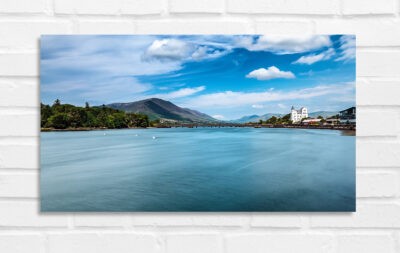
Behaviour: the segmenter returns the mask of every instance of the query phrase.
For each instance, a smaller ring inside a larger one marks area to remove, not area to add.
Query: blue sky
[[[66,103],[81,105],[88,101],[92,106],[117,102],[131,102],[152,97],[156,97],[171,101],[179,106],[198,110],[219,119],[227,120],[239,118],[245,115],[272,113],[289,113],[291,106],[299,107],[306,106],[310,112],[323,110],[328,111],[337,111],[355,105],[355,37],[351,35],[326,35],[282,36],[256,35],[184,35],[176,36],[158,35],[114,35],[101,36],[97,35],[71,36],[50,35],[41,37],[41,57],[40,61],[41,81],[41,99],[43,103],[50,104],[57,98]]]

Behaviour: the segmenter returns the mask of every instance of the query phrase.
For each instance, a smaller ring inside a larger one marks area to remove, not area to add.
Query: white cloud
[[[192,46],[190,44],[180,40],[174,39],[163,39],[161,40],[154,40],[152,44],[148,47],[144,55],[144,59],[149,60],[155,59],[160,60],[181,60],[185,58],[189,55],[192,50]]]
[[[254,104],[253,103],[252,108],[259,109],[265,108],[263,107],[265,106],[258,104]]]
[[[174,61],[183,61],[192,60],[197,61],[205,59],[217,58],[225,54],[231,50],[225,45],[202,44],[198,41],[185,41],[177,39],[162,39],[160,40],[154,40],[152,44],[147,48],[142,58],[145,60]]]
[[[288,54],[301,53],[320,49],[326,47],[330,47],[332,43],[328,35],[315,35],[293,36],[283,36],[279,35],[271,36],[264,35],[255,40],[249,36],[243,36],[236,40],[237,46],[246,48],[251,51],[267,51],[272,52],[278,54]]]
[[[335,60],[338,61],[342,61],[340,60],[347,61],[355,59],[356,55],[356,39],[354,35],[343,35],[340,39],[341,44],[340,49],[341,51],[340,56]]]
[[[290,79],[295,78],[295,76],[292,72],[288,71],[282,71],[277,68],[278,67],[272,66],[267,69],[263,68],[260,68],[252,71],[248,74],[245,76],[248,78],[254,78],[258,80],[268,80],[277,78],[281,78]]]
[[[75,75],[57,76],[64,80],[69,79],[75,80],[80,79],[85,80],[87,84],[95,87],[98,83],[87,80],[95,76],[99,79],[102,77],[107,78],[117,76],[149,75],[166,73],[180,69],[182,65],[178,62],[150,62],[142,61],[141,53],[137,52],[144,52],[154,40],[155,36],[138,36],[134,37],[128,36],[98,36],[89,36],[54,36],[44,36],[41,40],[42,47],[44,48],[41,59],[41,69],[44,74],[49,75],[55,73],[59,74],[60,70],[67,72],[73,72]]]
[[[317,62],[321,61],[328,60],[335,54],[335,50],[333,48],[329,48],[329,49],[319,54],[313,54],[300,57],[299,59],[292,63],[295,64],[305,64],[310,65]]]
[[[288,92],[276,91],[252,92],[238,92],[228,91],[209,94],[201,95],[190,99],[184,102],[190,107],[198,108],[203,107],[208,107],[208,108],[217,106],[222,107],[234,107],[246,105],[252,105],[274,101],[284,101],[298,99],[307,99],[327,95],[334,95],[332,94],[342,95],[354,91],[354,83],[344,83],[346,84],[322,85]]]
[[[150,96],[164,99],[173,99],[185,97],[190,96],[197,93],[203,91],[207,87],[203,86],[197,86],[199,87],[189,88],[182,88],[172,92],[160,94],[154,94]]]
[[[223,120],[225,117],[222,115],[213,115],[212,117],[219,120]]]
[[[278,102],[277,106],[282,109],[287,108],[287,106],[283,104],[279,103]]]
[[[204,46],[200,46],[192,53],[191,58],[194,60],[201,60],[206,59],[217,58],[227,53],[228,51],[224,49],[212,48],[213,47]]]

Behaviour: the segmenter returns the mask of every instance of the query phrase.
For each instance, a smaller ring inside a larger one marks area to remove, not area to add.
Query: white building
[[[298,110],[297,110],[292,106],[291,110],[291,114],[290,119],[291,119],[293,123],[300,122],[303,118],[307,118],[308,116],[307,108],[303,107],[302,107]]]

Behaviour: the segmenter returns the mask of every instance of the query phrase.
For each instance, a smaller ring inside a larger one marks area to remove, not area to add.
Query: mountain
[[[217,120],[206,114],[193,110],[186,108],[182,108],[168,101],[156,98],[151,98],[149,99],[127,103],[116,103],[105,105],[108,107],[128,112],[145,114],[152,120],[160,119],[164,119],[180,121],[195,122],[213,122],[217,121]]]
[[[269,119],[274,116],[277,117],[283,117],[284,115],[285,114],[273,113],[269,113],[265,114],[261,116],[260,115],[260,119],[262,119],[264,121]]]
[[[339,114],[339,112],[325,111],[316,111],[318,112],[313,112],[308,114],[309,117],[314,118],[318,118],[316,117],[321,116],[325,118],[333,116]]]
[[[242,123],[255,122],[259,122],[259,120],[263,120],[263,121],[267,120],[272,117],[274,116],[276,117],[280,117],[284,116],[283,114],[275,113],[268,113],[260,116],[258,115],[252,115],[241,117],[240,119],[232,120],[229,122],[238,123]]]
[[[251,115],[247,116],[244,116],[239,119],[233,120],[232,120],[229,122],[236,123],[241,123],[254,122],[258,122],[260,117],[259,115]]]

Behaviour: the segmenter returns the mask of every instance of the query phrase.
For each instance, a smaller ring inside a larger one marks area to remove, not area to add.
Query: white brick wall
[[[44,253],[79,252],[186,252],[308,252],[345,252],[400,252],[400,23],[400,0],[354,0],[350,1],[340,0],[201,0],[195,1],[179,0],[0,0],[0,252],[35,252]],[[132,33],[230,33],[272,33],[276,34],[297,33],[356,33],[358,46],[357,59],[357,97],[358,119],[357,156],[357,213],[180,213],[41,214],[38,209],[39,197],[38,124],[39,120],[38,55],[38,35],[43,34],[67,34],[71,33]]]

